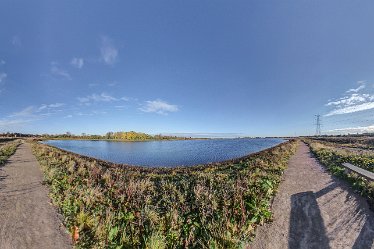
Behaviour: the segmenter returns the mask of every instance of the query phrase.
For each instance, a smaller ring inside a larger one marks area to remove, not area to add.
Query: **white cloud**
[[[337,106],[342,107],[356,105],[356,104],[364,102],[373,98],[374,97],[368,94],[358,94],[354,93],[349,96],[345,96],[335,101],[331,101],[326,104],[326,106]]]
[[[23,119],[0,119],[0,127],[4,129],[5,128],[15,128],[15,126],[23,125],[30,122],[34,121],[35,120]]]
[[[84,65],[84,59],[82,58],[73,58],[71,61],[71,65],[79,69],[81,69]]]
[[[368,126],[362,126],[352,127],[340,128],[327,131],[329,133],[370,133],[374,132],[374,125],[370,125]]]
[[[8,116],[9,117],[33,117],[44,116],[49,115],[55,113],[57,107],[58,108],[63,106],[66,104],[60,103],[56,103],[54,104],[43,104],[38,107],[33,106],[29,106],[25,108],[18,112],[15,112]]]
[[[3,60],[0,60],[0,65],[5,65],[7,63]]]
[[[56,104],[51,104],[47,106],[51,108],[56,108],[61,107],[65,105],[64,103],[54,103]]]
[[[16,112],[13,113],[7,116],[6,118],[0,119],[0,128],[13,128],[16,126],[21,126],[34,121],[41,120],[46,117],[51,115],[56,114],[60,111],[62,111],[57,108],[64,106],[66,104],[60,103],[57,103],[53,104],[45,104],[38,106],[30,106],[26,107],[20,111]]]
[[[72,79],[69,73],[65,70],[59,67],[58,67],[57,63],[53,62],[52,61],[51,66],[50,73],[53,75],[65,78],[69,80],[71,80]]]
[[[367,85],[362,85],[357,88],[350,89],[347,91],[345,92],[347,93],[356,92],[356,93],[365,88],[366,86]]]
[[[374,109],[374,94],[364,93],[357,93],[362,90],[366,88],[366,81],[358,81],[359,87],[350,89],[346,91],[345,96],[333,101],[329,101],[326,106],[335,108],[323,116],[329,116],[345,114]]]
[[[171,112],[177,112],[179,109],[177,105],[170,104],[162,100],[158,99],[156,100],[150,101],[146,101],[146,103],[140,108],[139,109],[144,112],[152,112],[154,113],[166,115]]]
[[[7,77],[7,74],[3,72],[0,72],[0,93],[1,95],[4,89],[3,88],[4,82]]]
[[[116,107],[114,108],[121,110],[127,108],[127,106],[125,105],[118,105],[113,107]]]
[[[85,112],[87,113],[79,112],[74,114],[74,115],[79,116],[87,116],[102,115],[107,114],[107,112],[105,111],[99,111],[93,110],[95,111]]]
[[[91,116],[94,114],[90,113],[85,113],[79,112],[74,115],[81,116]]]
[[[25,108],[18,112],[14,112],[13,114],[9,115],[9,117],[28,117],[33,116],[36,111],[36,108],[33,106],[29,106]]]
[[[108,102],[124,100],[121,98],[117,98],[110,95],[106,93],[102,93],[100,94],[92,94],[88,96],[84,97],[78,97],[79,102],[80,102],[83,104],[89,105],[91,101],[92,102]]]
[[[330,116],[342,114],[347,114],[362,111],[373,109],[374,109],[374,102],[365,102],[367,103],[358,104],[356,105],[339,108],[331,111],[327,114],[324,116]]]
[[[0,72],[0,82],[1,84],[3,80],[4,81],[7,77],[7,74],[3,72]]]
[[[112,96],[108,94],[103,92],[104,93],[98,94],[94,93],[85,97],[78,97],[78,99],[81,103],[94,102],[104,102],[121,101],[126,101],[126,102],[131,100],[130,98],[126,97],[117,98]]]
[[[102,59],[105,63],[109,65],[113,65],[117,60],[118,54],[119,54],[118,50],[113,44],[112,40],[109,38],[105,36],[103,36],[101,40],[101,46],[100,50]]]
[[[50,105],[45,104],[41,105],[37,110],[38,110],[38,112],[45,110],[50,110],[52,109],[61,107],[65,105],[64,103],[57,103],[53,104],[48,104]]]
[[[72,118],[74,116],[72,115],[67,115],[63,118]]]

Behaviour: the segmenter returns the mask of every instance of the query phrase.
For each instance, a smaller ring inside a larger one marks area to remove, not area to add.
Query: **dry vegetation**
[[[333,143],[331,139],[328,142],[324,140],[304,139],[309,145],[313,153],[320,162],[327,167],[327,169],[335,175],[343,178],[349,181],[352,185],[361,195],[366,197],[372,209],[374,210],[374,183],[354,173],[346,173],[342,164],[347,162],[369,171],[374,172],[374,154],[371,150],[367,151],[362,149],[362,145],[360,141],[357,142],[357,146],[355,146],[354,140],[350,139],[349,147],[342,147],[342,141],[345,142],[339,138],[339,142]]]
[[[186,168],[156,169],[118,165],[81,156],[37,143],[33,143],[33,150],[43,168],[46,183],[50,186],[50,196],[63,215],[66,227],[72,232],[77,248],[244,248],[250,243],[257,225],[271,220],[270,203],[276,191],[289,158],[294,153],[297,141],[290,141],[267,150],[234,161]]]
[[[374,137],[370,136],[340,136],[336,137],[322,137],[316,138],[314,139],[320,141],[324,142],[328,142],[332,143],[336,146],[355,149],[372,150],[374,149]]]
[[[1,145],[0,150],[0,166],[4,164],[9,157],[14,154],[17,148],[21,141],[19,140],[5,140],[8,141]]]

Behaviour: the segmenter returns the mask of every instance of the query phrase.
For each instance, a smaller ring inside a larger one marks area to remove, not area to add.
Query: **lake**
[[[240,157],[272,147],[286,141],[282,139],[272,138],[258,138],[254,139],[244,138],[239,139],[220,139],[198,140],[155,141],[135,142],[101,141],[81,140],[52,140],[44,141],[43,143],[50,145],[79,154],[117,163],[141,166],[158,167],[189,166],[206,163],[223,161]]]

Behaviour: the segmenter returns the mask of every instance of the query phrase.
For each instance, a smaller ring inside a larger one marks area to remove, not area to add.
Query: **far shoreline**
[[[57,146],[44,143],[38,143],[44,146],[52,148],[74,156],[78,158],[82,158],[91,162],[97,162],[104,166],[109,168],[134,169],[145,172],[154,172],[166,173],[170,172],[174,170],[182,170],[195,171],[203,170],[208,167],[221,166],[227,164],[235,164],[254,156],[269,152],[275,148],[279,147],[295,140],[296,139],[283,139],[284,141],[270,147],[259,150],[260,151],[251,152],[242,156],[235,157],[230,159],[222,160],[190,165],[179,165],[169,166],[161,165],[155,166],[143,165],[139,165],[127,163],[120,163],[107,160],[99,158],[92,156],[82,154],[66,149],[61,148]],[[251,138],[254,139],[260,139],[258,138]],[[246,139],[251,139],[247,137]]]

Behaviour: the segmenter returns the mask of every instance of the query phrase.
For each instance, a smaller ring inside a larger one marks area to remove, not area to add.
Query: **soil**
[[[256,237],[251,245],[251,249],[302,248],[346,248],[363,249],[374,248],[374,213],[369,208],[366,200],[355,192],[346,182],[330,175],[312,156],[307,145],[301,142],[296,153],[291,159],[284,175],[284,180],[280,185],[279,190],[273,202],[272,208],[273,212],[273,222],[260,227],[256,230]]]
[[[14,155],[2,166],[0,166],[0,248],[4,249],[8,249],[36,248],[40,249],[61,248],[72,248],[69,235],[62,224],[56,210],[52,205],[48,196],[48,188],[42,184],[43,178],[39,165],[28,144],[22,143],[19,147]]]

